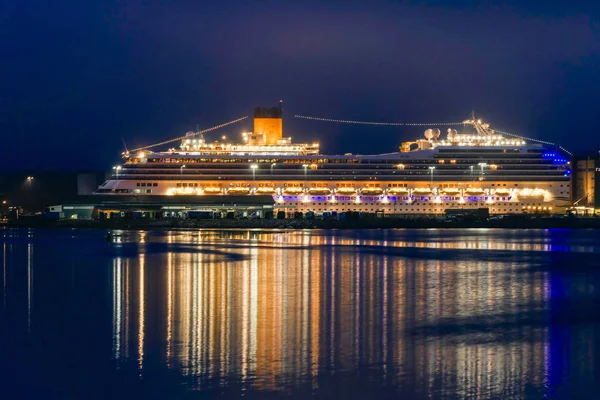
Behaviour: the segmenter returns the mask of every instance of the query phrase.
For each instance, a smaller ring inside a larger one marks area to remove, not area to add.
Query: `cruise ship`
[[[448,209],[474,209],[487,208],[491,214],[552,213],[564,212],[571,199],[571,168],[568,154],[552,144],[535,143],[520,137],[509,137],[491,129],[488,124],[474,118],[465,120],[462,131],[444,127],[427,129],[422,138],[401,144],[396,152],[372,155],[353,154],[335,155],[322,154],[318,143],[294,143],[291,137],[283,137],[282,110],[281,105],[273,108],[256,108],[254,112],[254,131],[242,133],[239,142],[228,141],[224,135],[219,141],[210,141],[200,132],[188,132],[177,147],[162,151],[152,151],[148,148],[124,153],[124,164],[113,168],[113,175],[99,187],[96,193],[105,195],[172,196],[273,196],[275,210],[290,213],[311,211],[315,213],[356,211],[389,215],[428,214],[443,214]]]

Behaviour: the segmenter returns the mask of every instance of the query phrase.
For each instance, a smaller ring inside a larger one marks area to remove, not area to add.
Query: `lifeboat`
[[[456,188],[446,188],[441,191],[442,194],[447,195],[452,195],[452,196],[461,194],[460,193],[460,189]]]
[[[337,194],[342,195],[352,195],[356,193],[356,189],[354,188],[345,187],[343,188],[338,188],[336,192]]]
[[[202,190],[198,188],[187,187],[185,188],[169,188],[167,191],[167,195],[171,196],[172,195],[199,195],[204,194]]]
[[[507,189],[496,189],[494,193],[495,196],[499,196],[503,197],[510,196],[510,191]]]
[[[222,193],[222,189],[221,188],[213,187],[207,187],[203,189],[204,194],[213,195]]]
[[[272,187],[260,187],[256,189],[256,193],[259,194],[263,194],[267,195],[269,194],[271,195],[276,193],[276,189]]]
[[[392,189],[388,189],[388,194],[393,195],[403,195],[408,194],[408,189],[406,188],[390,188]]]
[[[329,195],[331,192],[332,191],[328,188],[310,188],[309,190],[309,194],[314,195]]]
[[[291,195],[298,195],[303,193],[303,189],[298,187],[289,187],[284,189],[284,194]]]
[[[384,192],[383,191],[381,188],[364,188],[361,190],[361,194],[366,195],[380,195]]]
[[[547,192],[546,190],[540,189],[522,189],[518,194],[517,196],[519,200],[543,200]]]
[[[474,196],[480,196],[485,194],[485,192],[483,189],[477,188],[469,188],[465,191],[467,195]]]
[[[420,195],[424,195],[431,194],[431,189],[427,188],[415,188],[413,191],[414,194]]]
[[[232,187],[228,189],[228,194],[232,194],[241,195],[250,194],[250,188],[246,187]]]

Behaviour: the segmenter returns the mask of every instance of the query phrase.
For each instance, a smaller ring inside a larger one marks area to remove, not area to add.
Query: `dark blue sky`
[[[472,109],[499,129],[560,143],[575,151],[600,149],[599,121],[600,65],[600,22],[594,1],[511,1],[507,2],[443,1],[370,2],[358,1],[215,1],[104,1],[84,0],[42,1],[4,0],[0,5],[0,168],[19,169],[29,168],[108,169],[118,160],[122,136],[131,148],[178,136],[197,126],[207,127],[251,113],[255,105],[270,106],[284,98],[284,130],[298,140],[320,139],[324,152],[394,152],[401,141],[422,135],[422,129],[382,128],[331,124],[293,120],[292,114],[371,120],[429,122],[462,120]],[[249,122],[220,132],[232,135],[252,127]]]

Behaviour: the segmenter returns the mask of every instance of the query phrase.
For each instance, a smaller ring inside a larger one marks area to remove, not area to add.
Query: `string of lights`
[[[541,140],[530,138],[525,137],[518,135],[506,132],[499,130],[495,130],[495,132],[501,133],[501,134],[526,140],[544,144],[555,146],[555,143],[553,143]]]
[[[248,118],[248,115],[222,124],[194,133],[198,134],[202,134],[216,130],[224,127],[230,125],[234,124]],[[133,152],[145,150],[159,146],[178,141],[182,140],[186,138],[186,136],[183,136],[168,140],[158,143],[138,148],[130,151]]]
[[[351,124],[385,126],[449,126],[464,125],[465,122],[429,123],[411,123],[389,122],[362,121],[326,118],[298,115],[294,115],[295,118],[317,121]],[[557,144],[541,140],[529,138],[514,134],[498,130],[494,131],[509,136],[543,144],[554,146]],[[557,146],[563,151],[571,156],[573,154],[561,146]]]
[[[522,139],[529,141],[540,143],[553,146],[558,146],[554,143],[553,143],[537,139],[529,138],[502,131],[498,130],[495,130],[495,131],[504,135],[510,136]],[[571,156],[574,155],[562,146],[559,145],[558,148],[565,152]]]
[[[359,121],[353,120],[345,120],[315,117],[299,115],[294,115],[295,118],[305,119],[309,120],[327,122],[343,123],[352,124],[368,125],[385,126],[448,126],[463,125],[463,122],[434,123],[412,123],[390,122]]]
[[[569,152],[568,150],[561,146],[559,146],[559,150],[560,149],[565,152],[571,156],[573,156],[573,153]]]

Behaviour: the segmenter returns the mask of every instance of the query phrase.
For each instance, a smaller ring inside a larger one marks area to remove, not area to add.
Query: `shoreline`
[[[65,220],[23,219],[3,225],[8,228],[38,228],[47,229],[60,228],[83,229],[251,229],[403,229],[429,229],[486,228],[515,229],[600,229],[600,218],[511,218],[475,221],[450,221],[428,218],[381,218],[379,219],[349,220],[303,220],[287,219],[275,220],[205,219],[167,219],[161,220],[139,219],[89,220]]]

